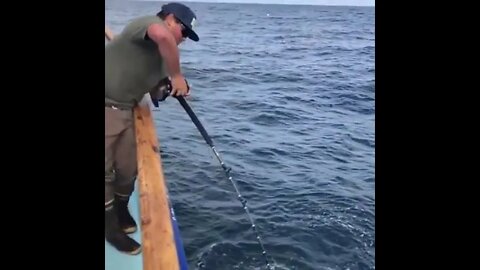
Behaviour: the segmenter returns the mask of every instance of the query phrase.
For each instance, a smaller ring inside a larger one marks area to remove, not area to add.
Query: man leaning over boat
[[[123,30],[120,34],[114,37],[105,47],[105,236],[107,241],[119,251],[134,255],[141,252],[141,245],[127,234],[137,231],[137,225],[128,210],[129,199],[134,189],[137,172],[137,160],[133,108],[141,101],[145,94],[150,93],[152,99],[158,96],[158,90],[166,78],[170,77],[171,85],[171,96],[185,96],[189,94],[189,88],[181,71],[180,66],[178,45],[188,38],[196,42],[200,39],[193,29],[196,17],[191,9],[181,3],[170,3],[163,6],[160,12],[155,15],[145,16],[133,19]]]

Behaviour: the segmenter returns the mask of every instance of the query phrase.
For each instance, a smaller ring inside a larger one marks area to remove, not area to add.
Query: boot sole
[[[123,231],[128,234],[135,233],[137,231],[137,227],[130,227],[128,228],[123,228]]]
[[[130,251],[121,250],[117,248],[113,244],[109,242],[109,244],[115,248],[116,248],[116,250],[122,253],[129,255],[138,255],[142,250],[142,246],[139,246],[137,249]],[[107,241],[108,243],[108,240]]]
[[[129,255],[139,255],[137,254],[141,253],[142,249],[141,247],[137,248],[136,250],[132,251],[121,251],[121,252],[126,254]]]

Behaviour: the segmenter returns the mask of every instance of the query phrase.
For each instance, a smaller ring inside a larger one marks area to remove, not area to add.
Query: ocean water
[[[198,17],[197,31],[201,42],[188,41],[180,46],[182,69],[193,90],[189,103],[212,137],[217,149],[228,166],[232,167],[232,174],[248,204],[268,253],[274,260],[276,269],[375,269],[375,10],[371,7],[348,7],[189,3]],[[174,98],[168,98],[154,113],[168,188],[182,234],[190,269],[264,269],[264,261],[247,217],[231,185],[213,154],[183,109]],[[162,2],[126,2],[106,1],[106,24],[118,33],[131,18],[158,12]]]

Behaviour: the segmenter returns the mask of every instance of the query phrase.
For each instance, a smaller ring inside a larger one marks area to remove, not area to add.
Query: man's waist
[[[105,107],[114,108],[112,109],[127,110],[132,110],[133,108],[133,106],[121,104],[105,102]]]
[[[137,104],[134,102],[120,102],[107,97],[105,97],[105,107],[108,107],[116,109],[125,110],[131,110]]]

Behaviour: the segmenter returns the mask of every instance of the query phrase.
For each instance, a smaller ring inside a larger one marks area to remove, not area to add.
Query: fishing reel
[[[165,77],[167,78],[162,79],[150,92],[151,99],[155,107],[158,108],[159,106],[159,102],[163,101],[169,96],[170,96],[172,90],[172,86],[171,81],[169,77]],[[190,87],[187,80],[185,79],[188,91],[190,91]]]

